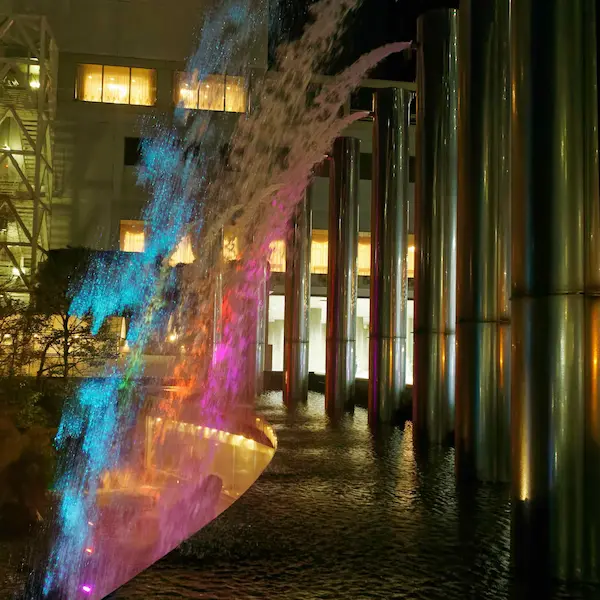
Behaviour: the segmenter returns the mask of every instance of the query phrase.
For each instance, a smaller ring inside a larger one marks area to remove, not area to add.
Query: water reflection
[[[308,405],[298,405],[293,412],[287,412],[278,392],[263,398],[258,409],[274,427],[278,440],[278,452],[259,480],[232,507],[178,549],[113,595],[112,599],[145,600],[156,598],[281,598],[298,600],[383,598],[458,599],[600,598],[597,588],[542,587],[537,580],[526,585],[511,582],[509,562],[510,515],[507,488],[491,486],[459,490],[455,484],[453,449],[439,449],[417,459],[413,451],[411,425],[374,434],[368,427],[366,410],[357,408],[353,416],[346,416],[334,427],[324,415],[324,397],[310,393]]]

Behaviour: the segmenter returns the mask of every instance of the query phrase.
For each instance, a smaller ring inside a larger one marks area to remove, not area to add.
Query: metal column
[[[359,176],[360,140],[350,137],[340,137],[334,142],[332,163],[330,169],[329,225],[328,236],[328,276],[325,403],[328,416],[339,417],[345,408],[353,406],[356,369],[356,316],[358,272],[357,267],[359,220],[358,190]]]
[[[310,279],[310,259],[312,235],[312,223],[310,193],[307,188],[303,199],[299,204],[291,224],[291,232],[286,245],[285,306],[284,337],[284,401],[287,405],[306,401],[308,393],[309,359],[308,353],[309,343]]]
[[[418,20],[417,87],[417,131],[415,205],[415,289],[413,417],[415,440],[419,443],[441,444],[446,441],[453,428],[454,420],[455,370],[457,169],[457,110],[458,88],[457,44],[458,10],[435,10],[422,15]]]
[[[408,191],[410,102],[413,95],[409,90],[390,88],[375,92],[375,118],[373,130],[373,168],[371,210],[370,333],[369,362],[369,419],[371,423],[392,421],[399,410],[406,381],[407,293],[407,249]]]
[[[517,567],[538,567],[564,580],[598,576],[598,494],[598,373],[598,294],[600,290],[600,229],[599,225],[595,12],[595,0],[513,0],[511,11],[512,110],[511,137],[512,244],[512,440],[513,552]],[[585,468],[595,464],[586,477]]]
[[[258,397],[264,390],[264,378],[267,336],[268,308],[268,294],[267,290],[268,284],[268,278],[267,265],[265,264],[261,269],[260,277],[257,286],[256,311],[256,349],[255,372],[255,392]]]
[[[463,0],[460,11],[459,47],[458,189],[456,396],[456,467],[459,478],[509,482],[510,475],[510,312],[509,299],[510,277],[510,189],[509,165],[510,141],[510,81],[509,28],[510,0]]]

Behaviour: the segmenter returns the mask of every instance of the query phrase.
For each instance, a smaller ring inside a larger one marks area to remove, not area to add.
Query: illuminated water
[[[313,20],[300,39],[281,48],[277,71],[261,82],[253,110],[240,118],[231,140],[211,111],[188,112],[179,106],[171,120],[147,122],[139,182],[152,197],[142,214],[145,225],[145,250],[126,264],[115,258],[99,258],[91,265],[81,288],[75,291],[70,313],[80,316],[91,314],[96,331],[108,316],[125,311],[131,316],[126,340],[130,350],[123,367],[107,366],[101,379],[86,381],[65,409],[55,442],[62,453],[55,489],[58,500],[50,555],[31,580],[30,598],[48,595],[67,600],[85,597],[96,600],[156,560],[211,519],[224,494],[236,499],[249,485],[231,488],[227,482],[236,478],[218,468],[223,445],[234,439],[251,453],[260,441],[250,430],[245,441],[231,434],[244,423],[245,432],[254,422],[251,406],[254,400],[254,355],[257,307],[272,242],[285,236],[290,218],[310,179],[313,166],[320,162],[346,126],[364,114],[340,117],[340,108],[368,70],[390,54],[407,48],[409,44],[393,43],[363,57],[325,86],[310,107],[306,105],[307,90],[314,75],[334,49],[336,36],[357,0],[322,0],[313,7]],[[212,72],[226,72],[231,59],[252,39],[266,6],[231,1],[220,4],[202,26],[198,49],[187,65],[191,88]],[[177,361],[169,375],[177,381],[176,391],[152,401],[138,382],[144,368],[144,351],[167,327],[177,344]],[[215,251],[215,240],[234,219],[240,232],[240,254],[234,268],[224,267],[222,253]],[[184,238],[188,240],[196,260],[186,267],[183,279],[170,265],[172,254]],[[216,282],[222,276],[223,284],[218,336],[212,335]],[[251,484],[268,461],[247,458],[245,482]],[[149,456],[169,456],[165,466],[154,464]],[[228,161],[220,160],[224,142],[229,145]],[[216,434],[204,443],[203,425]]]
[[[454,481],[452,448],[433,453],[428,465],[417,465],[412,450],[410,426],[374,440],[368,429],[366,411],[359,409],[338,428],[332,429],[324,415],[323,396],[311,393],[309,404],[294,417],[288,415],[277,392],[262,400],[260,410],[274,426],[280,444],[272,462],[260,479],[237,503],[193,538],[110,597],[116,600],[149,600],[168,598],[230,600],[255,598],[298,600],[420,599],[424,600],[600,598],[599,590],[591,588],[546,588],[534,581],[532,586],[516,586],[509,576],[509,512],[507,488],[487,486],[474,493],[459,494]]]

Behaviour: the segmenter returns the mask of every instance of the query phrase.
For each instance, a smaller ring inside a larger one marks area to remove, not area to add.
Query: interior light
[[[85,552],[89,554],[92,554],[93,553],[93,549],[88,547],[88,548],[85,549]]]
[[[88,79],[92,79],[93,78],[92,75],[88,75]]]
[[[13,275],[18,276],[20,275],[20,271],[17,267],[13,267],[12,272]]]
[[[40,80],[34,80],[30,81],[30,87],[34,89],[39,89],[41,85],[39,81]]]
[[[208,88],[210,87],[209,84],[206,84],[205,87]]]
[[[412,245],[408,247],[408,251],[410,252],[414,252],[415,251],[415,247],[416,246]]]
[[[176,341],[177,337],[178,336],[174,333],[173,333],[169,335],[169,341],[173,342]]]
[[[82,587],[81,588],[84,593],[89,594],[91,593],[92,589],[92,587],[88,585],[82,585]]]
[[[135,83],[136,80],[134,79],[130,80],[133,82],[131,83]]]

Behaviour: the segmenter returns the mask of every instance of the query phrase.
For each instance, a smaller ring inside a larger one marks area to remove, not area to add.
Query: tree
[[[39,330],[41,323],[40,319],[28,310],[27,305],[8,294],[0,293],[0,377],[14,377],[23,374],[26,368],[30,365],[34,358],[33,347],[32,343]]]
[[[36,341],[36,355],[39,362],[37,373],[38,380],[45,375],[64,378],[87,373],[90,368],[97,367],[118,356],[118,346],[119,334],[112,326],[110,321],[105,322],[96,334],[92,334],[91,323],[91,315],[75,316],[69,314],[72,297],[83,281],[89,262],[98,253],[77,247],[50,251],[46,260],[39,268],[32,297],[32,311],[39,317],[43,317],[45,322]]]

